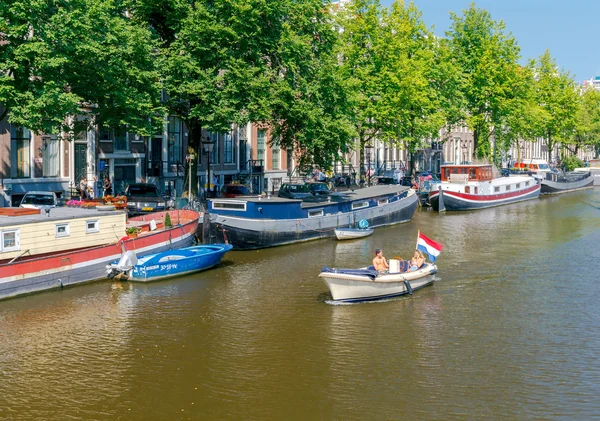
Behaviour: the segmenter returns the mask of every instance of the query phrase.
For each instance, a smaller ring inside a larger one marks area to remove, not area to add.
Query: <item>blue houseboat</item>
[[[306,201],[273,197],[255,197],[245,196],[232,199],[213,199],[209,201],[209,210],[211,217],[211,232],[216,234],[218,241],[230,243],[237,249],[255,249],[282,245],[334,236],[336,228],[352,227],[365,218],[371,228],[410,221],[418,205],[418,198],[413,189],[398,185],[380,185],[351,191],[339,192],[326,196],[321,196],[311,201]]]

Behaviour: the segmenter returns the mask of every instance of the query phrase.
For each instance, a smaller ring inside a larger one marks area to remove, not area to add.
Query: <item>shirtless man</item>
[[[375,258],[373,260],[373,265],[375,270],[379,272],[385,272],[389,270],[389,267],[387,262],[384,256],[383,255],[383,250],[379,249],[377,249]]]

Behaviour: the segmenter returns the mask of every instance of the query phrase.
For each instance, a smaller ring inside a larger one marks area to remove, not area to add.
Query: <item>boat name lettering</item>
[[[166,270],[177,269],[178,265],[174,263],[169,263],[171,264],[160,265],[160,270]]]

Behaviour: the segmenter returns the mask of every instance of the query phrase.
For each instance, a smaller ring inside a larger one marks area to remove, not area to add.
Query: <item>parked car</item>
[[[55,208],[58,204],[58,200],[57,196],[54,192],[44,191],[30,191],[25,194],[22,199],[20,203],[20,208],[42,209],[46,209]]]
[[[124,194],[127,198],[127,207],[129,216],[153,212],[163,211],[167,209],[167,200],[160,193],[156,185],[149,183],[131,183],[126,188]]]
[[[280,188],[278,192],[278,196],[280,197],[294,199],[304,199],[313,195],[309,189],[308,185],[304,184],[292,184],[284,183]]]
[[[319,182],[314,182],[312,183],[308,183],[307,185],[311,194],[315,196],[320,195],[327,195],[331,193],[331,192],[327,183]]]
[[[247,186],[240,184],[229,184],[224,186],[222,191],[224,196],[228,198],[231,198],[239,196],[247,196],[251,195],[249,188]]]

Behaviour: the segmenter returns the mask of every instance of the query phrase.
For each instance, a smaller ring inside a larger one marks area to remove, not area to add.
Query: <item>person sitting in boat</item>
[[[377,249],[375,253],[376,255],[374,259],[373,260],[373,266],[376,271],[380,273],[387,273],[389,270],[389,266],[384,256],[383,255],[383,250],[379,249]]]
[[[409,271],[415,271],[422,267],[425,262],[423,255],[419,250],[415,250],[413,257],[410,262],[411,267],[410,265]]]

